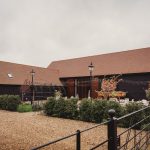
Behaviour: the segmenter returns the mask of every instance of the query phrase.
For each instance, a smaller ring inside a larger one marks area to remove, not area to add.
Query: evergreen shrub
[[[56,101],[54,97],[48,97],[47,100],[49,100],[45,103],[44,107],[45,111],[44,109],[45,114],[49,115],[50,116],[54,114],[54,108]]]
[[[135,114],[125,118],[121,120],[122,126],[126,128],[127,128],[133,125],[141,120],[145,117],[145,115],[144,111],[141,111]],[[134,103],[130,103],[125,106],[125,114],[129,114],[133,112],[137,111],[143,108],[144,106],[140,103],[132,102]],[[132,128],[136,129],[140,129],[142,125],[143,124],[139,124],[134,127]]]
[[[80,120],[92,122],[93,120],[93,101],[89,99],[83,99],[81,102],[79,110],[80,118]]]
[[[116,113],[115,117],[118,118],[120,117],[128,114],[141,109],[144,107],[141,103],[135,103],[137,102],[126,104],[128,105],[122,106],[117,102],[114,101],[100,100],[82,99],[78,109],[77,105],[78,99],[70,99],[64,100],[66,99],[61,98],[57,100],[54,98],[49,96],[48,101],[45,105],[45,113],[50,116],[54,116],[63,118],[78,119],[84,121],[100,123],[109,119],[108,110],[113,109],[117,112]],[[150,111],[148,110],[144,110],[146,111],[140,112],[138,113],[118,121],[117,125],[123,127],[127,128],[130,126],[131,126],[141,120],[146,116],[150,115]],[[134,129],[141,129],[141,127],[149,122],[149,119],[148,121],[141,124],[135,126]]]
[[[17,109],[18,112],[32,112],[32,105],[30,104],[19,104],[18,108]]]
[[[16,111],[18,106],[21,102],[21,100],[19,96],[17,95],[0,95],[0,109],[8,110],[12,111]]]
[[[106,114],[105,119],[107,119],[111,116],[108,115],[108,111],[111,109],[114,109],[116,112],[115,118],[116,116],[117,118],[123,116],[125,114],[124,109],[125,108],[118,103],[119,102],[111,101],[107,101],[107,104],[105,110],[105,116]]]
[[[51,97],[49,97],[47,103],[45,105],[45,113],[50,116],[62,117],[63,118],[78,119],[77,101],[77,99],[68,99],[66,100],[62,98],[62,97],[57,100],[55,98]]]
[[[105,100],[98,100],[94,102],[93,105],[93,109],[92,107],[93,111],[93,114],[92,112],[93,117],[92,117],[94,122],[99,123],[100,123],[105,119],[107,118],[105,117],[106,115],[105,116],[107,105],[107,101]]]
[[[64,117],[67,118],[74,119],[78,119],[78,115],[77,104],[77,100],[75,99],[68,99],[64,101],[65,104],[64,107],[65,105],[64,110]]]
[[[18,106],[21,102],[21,100],[19,96],[17,95],[8,95],[7,104],[7,110],[14,111],[16,111]]]
[[[8,95],[0,95],[0,109],[6,110],[7,108],[7,103]]]
[[[65,118],[65,100],[63,98],[59,98],[61,99],[55,100],[55,104],[53,109],[54,115],[54,116],[58,117]]]

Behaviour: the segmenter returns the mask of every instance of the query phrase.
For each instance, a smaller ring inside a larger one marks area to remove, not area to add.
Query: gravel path
[[[65,136],[69,134],[75,133],[77,129],[85,129],[94,125],[94,124],[90,123],[86,123],[81,121],[77,121],[66,119],[57,118],[44,116],[43,114],[37,113],[35,112],[23,113],[4,111],[0,110],[0,149],[3,150],[27,150],[39,145],[44,144],[57,138]],[[82,134],[81,138],[85,140],[82,140],[82,149],[87,149],[94,145],[100,143],[98,142],[103,141],[106,136],[106,133],[100,131],[106,131],[106,127],[102,126],[101,128],[94,129],[85,133]],[[46,149],[53,149],[55,150],[64,149],[66,150],[75,149],[75,143],[76,137],[72,138],[59,143],[52,145],[54,146],[48,146],[48,148],[43,148]]]

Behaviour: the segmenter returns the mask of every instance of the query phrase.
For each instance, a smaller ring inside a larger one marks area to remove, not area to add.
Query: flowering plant
[[[115,77],[114,75],[112,78],[108,79],[104,78],[102,81],[102,83],[101,87],[102,91],[106,92],[110,92],[115,91],[116,87],[117,89],[117,84],[123,79],[118,80],[117,78],[120,76]]]

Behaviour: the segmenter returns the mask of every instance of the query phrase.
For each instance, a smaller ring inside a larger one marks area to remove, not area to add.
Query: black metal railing
[[[81,150],[82,149],[81,140],[81,134],[101,126],[103,125],[107,125],[107,132],[106,130],[107,135],[107,139],[104,140],[100,143],[96,145],[96,144],[91,148],[90,149],[90,150],[94,150],[98,148],[101,149],[101,147],[105,145],[106,149],[111,150],[136,150],[148,150],[148,148],[150,140],[150,106],[144,108],[126,115],[119,118],[115,118],[115,110],[112,109],[108,112],[110,117],[109,121],[104,122],[93,126],[84,130],[77,130],[76,133],[63,137],[34,148],[31,150],[37,150],[43,148],[47,146],[50,146],[61,141],[68,139],[72,137],[76,137],[76,145],[75,149],[77,150]],[[130,118],[132,123],[132,124],[129,125],[128,128],[121,128],[123,131],[120,133],[116,133],[118,132],[117,129],[121,126],[120,123],[123,120],[127,119]],[[149,115],[146,116],[140,120],[139,120],[136,122],[132,122],[132,118],[139,114],[137,113],[141,113],[144,111],[149,111]],[[143,122],[144,124],[145,125],[141,128],[135,128],[142,124]]]
[[[74,149],[79,150],[81,150],[81,134],[88,131],[96,128],[100,126],[108,124],[109,121],[108,121],[101,123],[93,126],[89,128],[82,130],[77,130],[76,133],[74,133],[70,135],[57,139],[53,141],[51,141],[47,143],[37,147],[36,147],[31,150],[38,150],[45,147],[56,143],[72,137],[75,137],[76,135],[76,148]],[[98,147],[106,143],[107,142],[109,141],[107,140],[99,144],[98,144],[97,148]]]
[[[135,111],[132,113],[126,115],[119,118],[117,118],[117,123],[118,123],[125,119],[129,119],[130,124],[128,128],[126,129],[121,133],[117,135],[117,139],[120,139],[120,141],[122,144],[117,145],[117,150],[122,150],[120,149],[126,150],[130,149],[131,150],[142,150],[140,149],[146,150],[148,147],[150,140],[150,106],[146,107],[137,111]],[[134,117],[140,115],[140,114],[146,112],[144,111],[149,111],[149,113],[139,120],[135,122],[135,121]],[[122,139],[124,138],[124,143]],[[122,136],[123,138],[121,138]]]

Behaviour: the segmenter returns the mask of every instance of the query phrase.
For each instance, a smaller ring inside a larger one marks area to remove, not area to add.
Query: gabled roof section
[[[55,69],[50,69],[39,67],[32,66],[19,64],[12,63],[8,62],[0,61],[0,84],[5,84],[22,85],[27,83],[25,82],[31,83],[31,75],[30,73],[32,69],[33,69],[35,73],[34,78],[34,84],[37,85],[61,85],[61,83],[59,79],[59,71]]]
[[[112,53],[99,55],[85,57],[72,59],[57,61],[52,62],[48,67],[50,69],[58,69],[60,72],[60,76],[61,78],[70,77],[76,77],[89,76],[88,65],[92,62],[95,67],[93,73],[93,75],[105,75],[120,74],[139,73],[143,73],[150,72],[150,47],[146,48],[144,48],[119,52]]]

